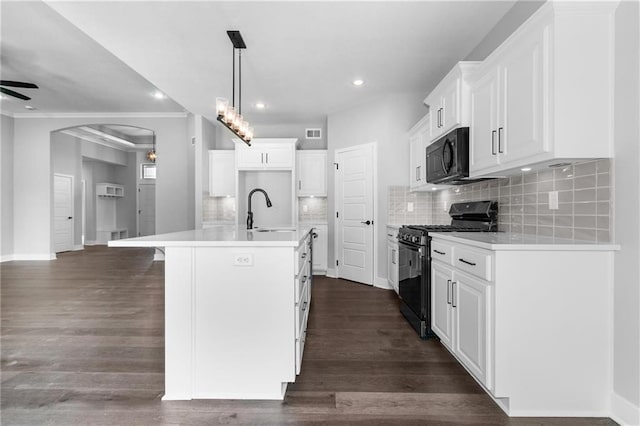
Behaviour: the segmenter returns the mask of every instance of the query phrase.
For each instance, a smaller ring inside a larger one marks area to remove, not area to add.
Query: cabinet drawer
[[[295,280],[295,292],[294,299],[297,304],[300,300],[304,292],[304,288],[307,286],[310,281],[309,265],[307,262],[306,265],[298,275]]]
[[[305,330],[300,337],[296,339],[295,349],[296,355],[296,375],[299,375],[301,370],[301,364],[306,338],[306,332]]]
[[[297,249],[296,249],[294,265],[295,271],[294,269],[294,274],[297,275],[305,264],[308,262],[310,255],[310,242],[309,235]]]
[[[309,290],[310,292],[309,286],[305,286],[300,301],[296,305],[295,315],[296,319],[295,325],[296,331],[296,338],[299,338],[301,334],[305,331],[306,322],[310,305]]]
[[[490,252],[463,247],[455,247],[454,266],[458,269],[469,273],[487,281],[492,281],[492,261],[493,257],[491,252]]]
[[[448,244],[439,241],[431,240],[431,255],[432,259],[436,260],[452,265],[454,265],[453,259],[454,247]]]

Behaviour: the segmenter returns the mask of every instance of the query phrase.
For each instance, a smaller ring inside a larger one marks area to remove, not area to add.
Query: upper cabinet
[[[472,75],[470,81],[470,177],[496,174],[536,163],[551,163],[612,156],[612,146],[613,52],[613,20],[611,16],[617,3],[587,4],[568,2],[548,2],[492,53]]]
[[[235,151],[231,150],[209,150],[209,193],[211,197],[222,196],[235,196]]]
[[[301,150],[296,152],[297,194],[298,197],[307,196],[312,196],[327,197],[327,150]]]
[[[293,170],[295,161],[295,143],[298,139],[268,139],[270,142],[264,142],[257,139],[253,139],[251,147],[241,142],[236,143],[236,168],[239,170]]]
[[[480,62],[459,62],[427,97],[423,102],[429,106],[430,118],[430,133],[429,142],[457,127],[469,125],[469,111],[468,98],[469,90],[467,82],[469,76],[480,64]]]
[[[431,142],[431,133],[430,129],[431,125],[429,113],[424,118],[419,121],[409,132],[410,165],[409,172],[409,176],[410,190],[414,191],[426,189],[427,184],[426,179],[426,146]]]

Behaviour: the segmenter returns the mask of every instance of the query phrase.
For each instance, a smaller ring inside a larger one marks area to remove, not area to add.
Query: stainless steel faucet
[[[256,189],[251,190],[248,196],[248,206],[247,225],[247,229],[253,229],[253,213],[251,208],[251,204],[252,196],[255,192],[261,192],[264,194],[266,201],[266,205],[268,208],[272,207],[272,204],[266,191],[260,188],[256,188]]]

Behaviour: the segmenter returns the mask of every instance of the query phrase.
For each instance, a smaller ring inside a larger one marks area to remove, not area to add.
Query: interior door
[[[336,161],[338,165],[336,172],[336,196],[337,216],[336,220],[338,264],[337,271],[339,277],[369,285],[373,285],[373,234],[374,230],[373,221],[374,214],[373,201],[373,144],[367,144],[336,151]]]
[[[73,176],[54,174],[54,245],[54,249],[56,253],[73,250],[73,231],[74,227],[73,212]]]
[[[155,185],[151,184],[140,184],[138,190],[138,236],[155,235]]]

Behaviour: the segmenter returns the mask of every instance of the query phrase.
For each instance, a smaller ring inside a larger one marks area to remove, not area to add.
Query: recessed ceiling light
[[[432,187],[431,190],[434,191],[438,190],[438,188],[436,187]]]
[[[166,97],[162,92],[158,91],[156,91],[155,93],[154,91],[153,97],[157,99],[165,99]]]
[[[265,108],[265,104],[261,102],[257,102],[255,105],[257,109],[263,109]]]
[[[525,168],[521,168],[521,171],[525,172],[533,170],[529,167],[523,167]]]
[[[25,109],[30,110],[36,110],[36,108],[30,105],[26,105],[25,108]]]
[[[361,79],[357,79],[353,81],[353,85],[358,86],[362,86],[364,83],[365,82]]]

